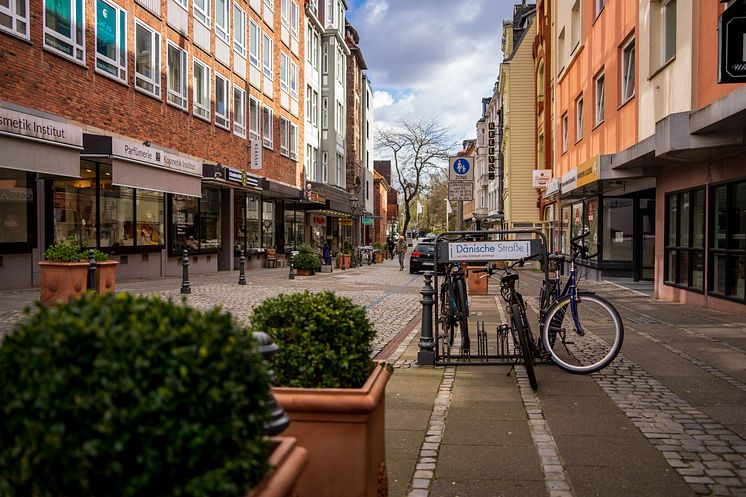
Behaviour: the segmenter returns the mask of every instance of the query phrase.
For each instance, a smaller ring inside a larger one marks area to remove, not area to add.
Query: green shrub
[[[53,262],[78,262],[86,260],[87,256],[83,252],[78,244],[71,240],[62,240],[47,248],[44,253],[44,259]]]
[[[240,497],[266,473],[268,447],[262,436],[267,418],[268,374],[251,334],[219,309],[202,312],[153,297],[89,293],[77,301],[51,308],[37,307],[0,345],[0,494],[4,497],[140,497],[145,496]]]
[[[343,253],[346,254],[350,254],[351,252],[351,244],[349,241],[345,241],[343,244]]]
[[[277,375],[276,385],[291,387],[322,388],[360,388],[373,370],[374,364],[371,358],[372,344],[375,332],[362,307],[355,305],[348,299],[327,291],[315,295],[308,292],[281,295],[266,300],[254,309],[250,319],[252,329],[269,333],[278,345],[280,350],[273,356],[272,366]]]
[[[297,269],[319,271],[321,267],[321,257],[315,252],[311,246],[307,244],[304,244],[299,246],[298,253],[295,257],[294,266]]]

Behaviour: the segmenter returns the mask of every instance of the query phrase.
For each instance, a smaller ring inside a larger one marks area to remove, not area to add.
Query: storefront
[[[325,243],[329,245],[332,255],[346,250],[351,250],[353,242],[353,219],[352,196],[341,188],[316,182],[308,182],[306,188],[307,213],[306,218],[309,229],[309,242],[316,250],[321,251]]]

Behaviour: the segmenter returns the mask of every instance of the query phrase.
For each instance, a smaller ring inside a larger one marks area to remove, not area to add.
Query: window
[[[299,37],[299,22],[300,18],[299,9],[299,4],[292,0],[291,5],[291,14],[290,23],[291,35],[293,39],[297,41]]]
[[[328,152],[324,151],[323,150],[321,158],[321,176],[320,181],[324,183],[328,183]]]
[[[236,86],[233,86],[233,126],[235,134],[241,137],[246,137],[246,91]]]
[[[317,92],[309,86],[307,86],[306,95],[306,118],[308,122],[317,127],[318,127],[318,92]]]
[[[236,4],[234,4],[234,49],[235,53],[245,59],[246,57],[246,13]]]
[[[289,29],[290,21],[290,0],[281,0],[281,24],[284,28]]]
[[[289,129],[289,146],[290,158],[293,160],[297,160],[298,144],[298,127],[294,124],[290,122]]]
[[[635,93],[635,42],[633,37],[630,40],[626,42],[622,48],[622,53],[621,62],[622,66],[621,71],[621,91],[622,103],[625,103],[633,97]]]
[[[274,208],[274,203],[271,201],[263,201],[262,204],[262,247],[275,247],[275,231]]]
[[[669,1],[664,1],[662,9],[662,18],[663,20],[661,33],[662,37],[662,54],[663,64],[669,61],[676,55],[676,25],[677,21],[676,6],[676,0],[667,0]]]
[[[562,117],[562,152],[566,152],[568,147],[568,115],[566,112]]]
[[[581,23],[582,19],[581,17],[580,0],[575,0],[572,8],[571,15],[571,36],[570,53],[574,52],[579,44],[581,39]]]
[[[215,75],[215,123],[216,125],[225,129],[230,130],[230,82],[225,78],[216,72]]]
[[[145,24],[136,19],[135,22],[135,85],[137,89],[156,97],[160,99],[161,95],[160,41],[160,34]]]
[[[230,0],[215,0],[215,29],[216,37],[229,44],[230,44]]]
[[[281,64],[280,69],[280,85],[281,91],[287,93],[289,88],[289,58],[284,52],[280,52],[280,60]]]
[[[306,152],[305,163],[306,177],[307,179],[313,181],[316,179],[316,170],[317,164],[316,153],[316,149],[310,145],[306,145]]]
[[[249,22],[250,26],[250,34],[249,57],[249,61],[251,65],[258,69],[260,68],[261,46],[261,38],[262,34],[259,25],[252,20],[251,18]]]
[[[253,140],[258,140],[260,136],[260,104],[258,100],[250,96],[249,126],[250,130],[250,138]]]
[[[576,141],[582,140],[583,135],[583,98],[581,94],[576,100]]]
[[[44,25],[44,45],[59,54],[81,63],[85,64],[85,0],[45,0],[44,5],[45,10]]]
[[[168,91],[167,102],[185,110],[187,109],[188,74],[187,57],[187,53],[169,42],[167,46]]]
[[[280,122],[281,126],[280,127],[280,153],[285,156],[289,156],[289,128],[290,124],[288,120],[281,117]]]
[[[322,108],[321,125],[323,130],[326,130],[328,127],[328,97],[322,97]]]
[[[710,208],[711,216],[710,223],[709,262],[710,272],[708,288],[712,294],[735,299],[742,303],[746,297],[745,291],[746,257],[746,181],[740,181],[710,188]],[[693,229],[697,228],[696,224]]]
[[[28,0],[5,0],[0,3],[0,31],[4,31],[29,40],[29,28],[28,24],[29,18],[29,7]]]
[[[236,247],[237,251],[244,250],[247,248],[255,248],[261,246],[260,239],[260,228],[259,224],[260,202],[259,198],[238,190],[235,193],[235,233]]]
[[[558,74],[561,74],[565,67],[567,58],[566,53],[566,44],[565,29],[563,26],[558,37],[557,52],[557,58]]]
[[[182,195],[171,195],[171,238],[170,255],[180,255],[185,248],[191,254],[207,252],[213,252],[221,248],[221,190],[216,188],[202,187],[201,198]]]
[[[633,261],[633,254],[634,232],[633,227],[634,213],[633,198],[604,197],[603,202],[603,241],[602,245],[603,259],[607,261]]]
[[[211,11],[210,0],[193,0],[193,7],[194,17],[208,28],[211,26]]]
[[[606,0],[595,0],[595,15],[598,16],[601,12],[605,6]]]
[[[345,122],[344,115],[344,106],[342,102],[336,101],[337,108],[336,110],[335,129],[339,135],[344,135],[344,126]]]
[[[272,149],[273,145],[273,128],[272,109],[266,106],[262,107],[262,123],[263,145],[268,148]]]
[[[264,50],[263,55],[263,61],[264,73],[265,77],[272,81],[273,77],[273,57],[272,39],[265,33],[263,36],[263,46]]]
[[[106,0],[96,0],[96,70],[126,83],[127,79],[126,12],[115,4],[111,3]]]
[[[296,100],[298,99],[298,65],[291,61],[290,64],[290,92],[292,97]]]
[[[335,169],[336,183],[337,185],[343,187],[345,186],[345,175],[344,177],[345,169],[344,158],[342,154],[338,153],[336,155],[336,171]]]
[[[193,114],[209,121],[210,119],[210,68],[196,58],[194,58],[193,73]]]
[[[336,51],[336,56],[335,60],[336,68],[336,78],[339,83],[344,83],[345,58],[344,54],[339,46]]]
[[[669,284],[702,291],[704,280],[704,252],[705,194],[703,189],[697,189],[665,195],[665,242],[664,281]]]
[[[598,125],[604,121],[604,111],[605,89],[605,79],[604,74],[602,71],[595,79],[595,124]]]
[[[322,74],[326,75],[327,73],[328,75],[328,48],[329,44],[327,43],[322,43]]]
[[[13,251],[30,250],[34,246],[36,229],[35,218],[36,180],[33,173],[23,171],[7,169],[0,169],[0,184],[14,194],[0,197],[0,218],[8,221],[0,223],[0,246],[4,250]]]

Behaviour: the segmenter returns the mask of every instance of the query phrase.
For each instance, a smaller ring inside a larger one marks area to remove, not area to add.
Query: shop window
[[[262,201],[262,246],[268,248],[275,247],[275,228],[274,207],[274,203],[270,201]]]
[[[35,229],[34,216],[35,192],[33,175],[24,171],[20,171],[5,169],[0,169],[0,253],[12,252],[16,250],[29,250],[33,244]]]
[[[599,221],[598,202],[598,198],[592,198],[584,202],[584,226],[589,230],[589,234],[583,241],[585,246],[589,248],[588,255],[597,257],[598,251],[598,227]]]
[[[298,246],[304,243],[304,235],[305,227],[304,222],[305,212],[302,210],[297,211],[292,209],[284,209],[285,240],[286,246],[292,250],[296,250]]]
[[[13,35],[19,36],[25,39],[29,39],[29,7],[28,0],[5,0],[0,3],[0,31],[4,31]]]
[[[101,212],[100,221],[101,230],[100,235],[100,247],[105,248],[120,249],[124,247],[134,247],[138,231],[134,216],[134,188],[111,185],[111,166],[102,166],[100,205]]]
[[[704,188],[686,191],[666,195],[665,216],[665,228],[664,281],[668,284],[699,291],[704,290],[704,236],[705,214],[705,201]]]
[[[746,296],[745,290],[746,272],[746,181],[742,181],[718,186],[710,188],[711,202],[711,233],[709,247],[710,266],[712,270],[708,287],[711,293],[720,296],[728,297],[744,303]]]
[[[202,198],[180,195],[171,195],[171,256],[180,256],[185,248],[190,254],[208,252],[213,252],[221,247],[221,233],[220,190],[213,188],[202,188]]]
[[[164,231],[164,193],[139,189],[136,192],[136,207],[135,214],[137,234],[136,243],[137,247],[150,248],[160,247],[164,245],[163,235]]]
[[[607,198],[603,198],[603,224],[604,228],[603,232],[602,251],[604,261],[633,261],[633,245],[634,241],[633,224],[633,199],[627,198]]]
[[[234,229],[235,243],[234,250],[236,256],[240,255],[240,251],[250,248],[256,248],[261,246],[259,218],[259,212],[260,198],[241,192],[237,192],[234,203],[235,228]]]
[[[245,60],[246,56],[246,14],[244,10],[240,8],[238,4],[234,2],[234,29],[233,33],[234,43],[234,50],[235,54],[241,57]]]
[[[220,127],[230,131],[230,82],[223,76],[216,72],[215,77],[215,124]]]
[[[55,180],[53,188],[54,242],[71,240],[79,244],[94,247],[96,246],[96,168],[95,164],[84,163],[81,167],[81,178],[74,179]]]
[[[250,28],[249,61],[251,65],[258,69],[260,68],[261,40],[262,34],[261,29],[257,23],[250,19]]]
[[[146,24],[136,19],[135,22],[135,87],[139,90],[160,99],[161,95],[160,39],[160,34],[156,31],[152,29]]]
[[[220,39],[226,43],[230,43],[230,0],[215,0],[215,28],[216,38]]]
[[[56,53],[85,65],[85,0],[45,0],[44,5],[45,12],[44,25],[44,45]]]
[[[560,228],[562,232],[561,245],[560,251],[563,253],[568,254],[569,252],[571,233],[571,208],[568,204],[562,207],[562,218]]]
[[[127,82],[127,51],[126,40],[127,36],[126,29],[127,24],[125,11],[115,4],[104,0],[96,0],[96,70],[125,83]]]
[[[239,136],[245,138],[246,136],[246,91],[234,85],[233,90],[233,115],[234,133]]]
[[[210,68],[198,59],[194,57],[193,74],[193,114],[205,120],[210,120]]]
[[[187,111],[188,85],[188,59],[187,52],[181,49],[168,41],[167,50],[168,82],[168,94],[167,99],[168,103]]]
[[[200,202],[199,217],[200,249],[203,250],[221,249],[221,190],[213,188],[203,188]]]

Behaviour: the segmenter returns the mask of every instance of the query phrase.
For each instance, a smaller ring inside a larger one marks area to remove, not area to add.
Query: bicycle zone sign
[[[533,243],[539,243],[539,240],[504,240],[502,241],[474,241],[452,242],[448,242],[448,258],[450,262],[484,261],[509,260],[515,260],[531,256],[534,252],[533,247]]]

